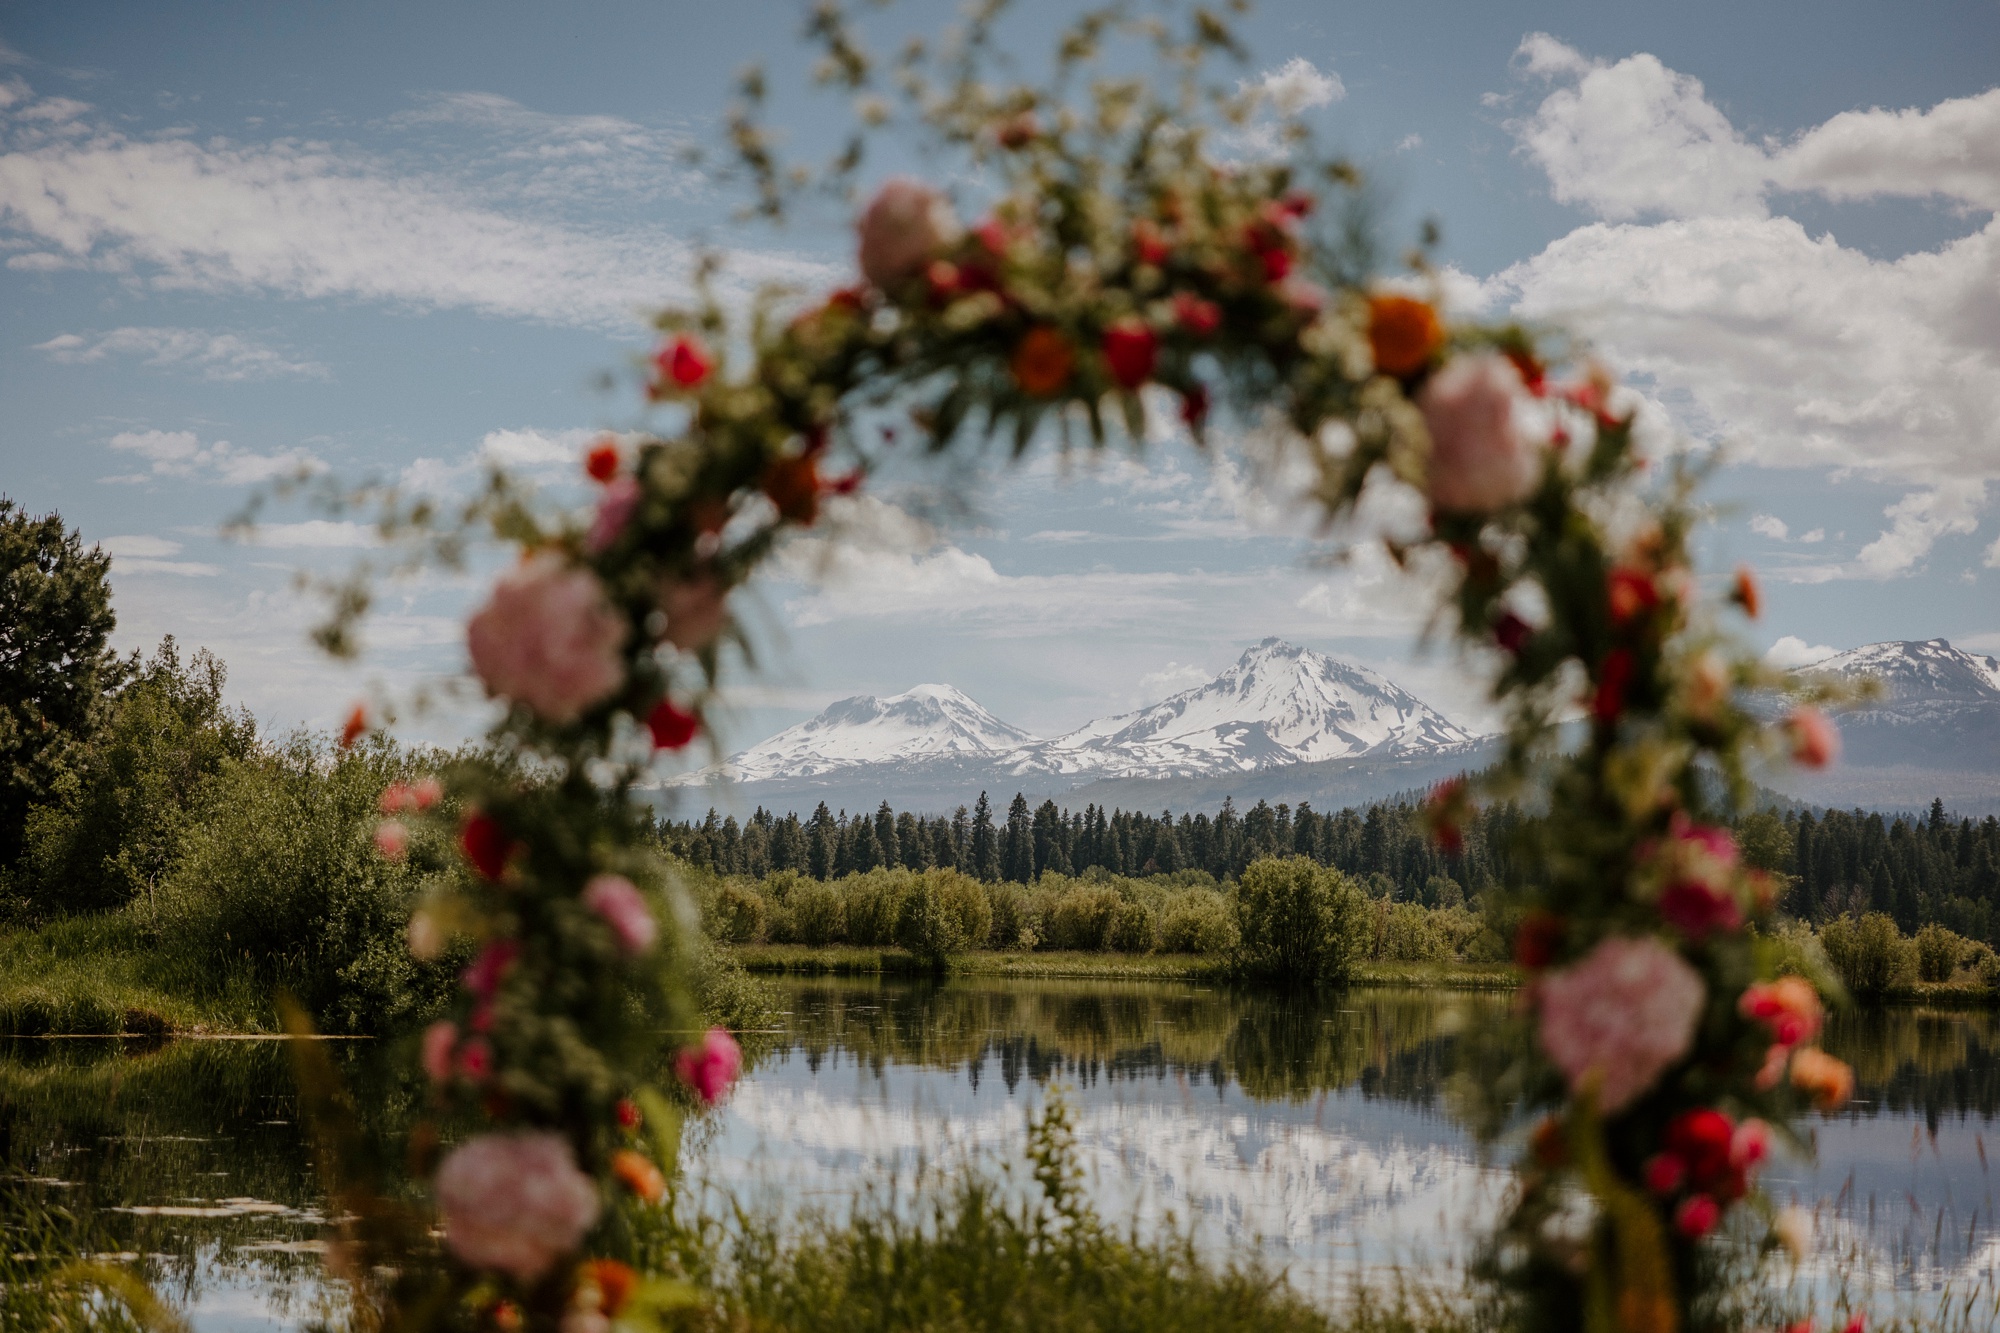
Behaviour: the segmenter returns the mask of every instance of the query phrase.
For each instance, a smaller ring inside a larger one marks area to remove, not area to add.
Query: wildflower
[[[628,878],[612,874],[599,874],[585,885],[582,896],[583,903],[601,917],[611,928],[625,952],[636,955],[650,948],[656,936],[657,927],[643,896]]]
[[[1152,330],[1140,318],[1129,316],[1112,323],[1103,333],[1102,350],[1113,377],[1120,386],[1129,390],[1136,389],[1152,376],[1157,358],[1157,340]]]
[[[817,458],[809,454],[775,460],[766,470],[760,486],[783,518],[804,526],[809,526],[816,522],[823,485],[818,473]]]
[[[1659,1153],[1648,1160],[1643,1169],[1647,1188],[1657,1194],[1670,1195],[1678,1192],[1686,1178],[1686,1163],[1678,1156],[1671,1153]]]
[[[385,820],[378,824],[374,833],[374,844],[379,854],[390,861],[399,862],[405,858],[409,839],[408,827],[398,820]]]
[[[1715,931],[1734,929],[1741,921],[1741,906],[1735,888],[1739,855],[1733,836],[1724,827],[1695,824],[1677,813],[1667,840],[1653,853],[1666,881],[1657,903],[1662,918],[1691,940],[1702,940]]]
[[[465,1042],[458,1052],[457,1069],[462,1076],[474,1083],[483,1082],[492,1072],[494,1060],[491,1045],[483,1036],[474,1036]]]
[[[1846,1063],[1812,1046],[1797,1051],[1792,1060],[1791,1079],[1794,1086],[1809,1096],[1820,1111],[1827,1112],[1838,1110],[1851,1096],[1853,1088],[1853,1071]]]
[[[1443,344],[1444,332],[1435,310],[1429,303],[1405,296],[1385,293],[1369,297],[1367,332],[1375,367],[1381,373],[1400,378],[1412,375],[1426,366]]]
[[[1535,971],[1548,966],[1561,946],[1566,932],[1566,925],[1561,917],[1544,909],[1534,908],[1524,913],[1516,929],[1514,944],[1514,960],[1526,970]]]
[[[642,497],[642,487],[636,478],[625,475],[612,478],[604,487],[598,501],[591,526],[584,539],[584,550],[591,555],[599,555],[611,547],[626,528]]]
[[[901,177],[886,181],[868,205],[858,223],[858,260],[861,271],[875,287],[889,292],[922,273],[931,260],[956,239],[959,228],[946,198],[924,183]]]
[[[1700,1239],[1714,1228],[1720,1217],[1720,1207],[1710,1196],[1697,1194],[1685,1199],[1674,1214],[1674,1227],[1685,1237],[1691,1240]]]
[[[397,814],[411,808],[413,804],[412,791],[408,785],[399,781],[392,783],[384,789],[378,800],[378,809],[384,816]]]
[[[1626,625],[1654,609],[1660,602],[1659,590],[1650,572],[1628,566],[1619,566],[1612,569],[1607,576],[1606,593],[1607,604],[1614,624]]]
[[[1222,309],[1214,302],[1185,291],[1178,291],[1172,299],[1172,309],[1175,322],[1182,329],[1193,336],[1205,338],[1215,334],[1222,322]]]
[[[1705,993],[1703,980],[1688,963],[1654,937],[1607,937],[1574,966],[1545,975],[1540,985],[1540,1043],[1576,1093],[1592,1075],[1599,1080],[1597,1098],[1601,1113],[1614,1114],[1652,1086],[1661,1073],[1688,1053]]]
[[[351,748],[369,728],[369,722],[365,705],[357,703],[353,707],[345,721],[339,743],[341,749]]]
[[[1816,708],[1802,706],[1792,711],[1784,725],[1790,738],[1792,758],[1802,766],[1815,769],[1824,768],[1837,759],[1840,751],[1840,739],[1838,730],[1826,715]]]
[[[481,876],[491,881],[499,881],[515,845],[496,821],[482,812],[474,810],[468,813],[461,830],[460,846],[467,860]]]
[[[613,1175],[644,1203],[656,1203],[664,1195],[666,1182],[663,1174],[653,1162],[642,1154],[625,1148],[613,1154],[610,1165]]]
[[[615,1118],[620,1128],[628,1132],[637,1130],[642,1122],[642,1115],[639,1107],[630,1098],[620,1098],[614,1109]]]
[[[1056,394],[1067,384],[1074,369],[1075,355],[1070,340],[1054,326],[1042,325],[1029,330],[1018,343],[1010,359],[1010,370],[1023,391],[1033,396],[1046,397]]]
[[[706,1105],[713,1106],[723,1098],[739,1076],[741,1068],[741,1049],[726,1030],[718,1026],[710,1029],[700,1044],[683,1049],[676,1058],[676,1073]]]
[[[613,1259],[592,1259],[582,1265],[582,1284],[595,1289],[598,1309],[606,1316],[616,1316],[628,1303],[637,1285],[638,1277],[634,1269],[628,1265]]]
[[[673,750],[684,748],[699,730],[699,718],[693,713],[681,708],[668,698],[662,698],[650,712],[646,720],[655,748]]]
[[[421,1044],[421,1066],[433,1083],[441,1084],[449,1080],[453,1067],[453,1058],[459,1035],[456,1025],[448,1020],[440,1020],[426,1027]]]
[[[573,1251],[599,1216],[599,1198],[592,1181],[577,1169],[568,1142],[552,1132],[480,1135],[453,1151],[443,1162],[436,1176],[436,1193],[444,1219],[446,1244],[459,1259],[472,1267],[504,1272],[527,1285],[541,1278],[561,1256]]]
[[[1457,358],[1428,381],[1416,398],[1432,440],[1428,479],[1431,502],[1442,511],[1473,514],[1489,513],[1525,499],[1535,489],[1540,473],[1539,450],[1522,436],[1513,419],[1514,402],[1522,390],[1519,374],[1503,356],[1482,354]]]
[[[1166,263],[1172,252],[1172,247],[1159,225],[1150,219],[1140,218],[1132,224],[1132,237],[1134,252],[1141,263],[1156,266]]]
[[[436,777],[426,776],[409,787],[409,800],[414,809],[420,812],[425,811],[436,805],[443,795],[442,785]]]
[[[1600,722],[1613,722],[1623,712],[1626,695],[1637,667],[1637,660],[1629,649],[1620,646],[1607,653],[1600,667],[1598,684],[1591,701],[1592,715]]]
[[[618,472],[620,464],[620,453],[616,442],[612,437],[604,436],[585,455],[585,469],[588,476],[595,481],[602,483],[610,481]]]
[[[1690,1182],[1698,1189],[1710,1189],[1731,1171],[1731,1149],[1735,1127],[1725,1115],[1711,1108],[1699,1108],[1679,1114],[1669,1123],[1663,1137],[1666,1151],[1682,1163]]]
[[[489,694],[525,705],[549,723],[564,726],[621,686],[626,673],[619,652],[627,633],[626,621],[609,605],[597,576],[547,553],[530,558],[498,581],[488,602],[469,622],[467,640],[473,666]]]
[[[713,370],[714,360],[705,345],[693,335],[681,334],[661,348],[654,359],[660,377],[656,395],[668,381],[681,389],[692,389],[701,384]]]
[[[1770,1029],[1777,1046],[1792,1047],[1812,1041],[1820,1030],[1823,1018],[1822,1006],[1814,986],[1799,976],[1785,976],[1767,983],[1756,983],[1746,988],[1738,1003],[1738,1011],[1744,1017],[1764,1022]]]
[[[1762,1120],[1754,1117],[1743,1120],[1736,1128],[1731,1138],[1729,1149],[1730,1166],[1739,1172],[1753,1173],[1769,1155],[1770,1131],[1768,1124]]]

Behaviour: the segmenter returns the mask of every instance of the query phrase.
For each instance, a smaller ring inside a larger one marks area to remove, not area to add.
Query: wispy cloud
[[[165,478],[193,479],[231,485],[256,485],[291,475],[324,471],[324,462],[302,449],[273,454],[263,454],[241,449],[222,439],[204,445],[194,431],[124,431],[112,436],[108,443],[113,450],[132,455],[150,465],[146,471],[103,478],[106,482],[133,483]]]
[[[61,364],[92,364],[113,356],[134,356],[148,365],[192,370],[212,381],[233,381],[290,377],[326,378],[329,371],[319,363],[295,359],[275,348],[242,335],[184,328],[127,326],[98,334],[61,334],[33,347]]]
[[[218,566],[202,562],[178,561],[167,558],[178,554],[182,549],[181,543],[151,535],[131,534],[104,538],[98,544],[113,558],[113,574],[161,574],[192,577],[212,577],[222,573]]]

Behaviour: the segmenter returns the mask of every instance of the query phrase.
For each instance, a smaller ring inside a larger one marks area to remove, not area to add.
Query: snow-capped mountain
[[[1839,762],[1820,774],[1776,774],[1774,783],[1804,798],[1836,804],[1922,807],[1938,796],[1951,808],[1972,814],[2000,810],[2000,659],[1955,648],[1943,638],[1924,641],[1890,641],[1864,645],[1802,669],[1801,674],[1875,679],[1883,690],[1880,698],[1836,716],[1844,747]]]
[[[1000,798],[1019,790],[1059,796],[1089,783],[1173,780],[1228,784],[1247,776],[1345,760],[1340,780],[1352,784],[1378,762],[1391,791],[1424,784],[1429,765],[1451,771],[1472,762],[1480,740],[1417,698],[1371,670],[1270,638],[1250,649],[1222,676],[1142,710],[1100,720],[1053,739],[1041,740],[1003,721],[954,687],[927,684],[890,698],[851,697],[717,765],[667,780],[668,788],[705,789],[718,799],[808,810],[819,800],[861,808],[885,800],[907,808],[942,809],[974,800],[982,789]]]
[[[1370,755],[1416,755],[1463,747],[1475,737],[1431,707],[1372,670],[1270,638],[1247,650],[1233,667],[1211,681],[1140,711],[1102,719],[1008,757],[1014,772],[1111,777],[1190,777]]]
[[[905,764],[935,759],[999,756],[1034,742],[1030,734],[1005,722],[953,686],[927,683],[890,697],[856,696],[835,702],[815,717],[786,730],[712,768],[679,780],[703,778],[745,782],[811,777],[858,766]]]

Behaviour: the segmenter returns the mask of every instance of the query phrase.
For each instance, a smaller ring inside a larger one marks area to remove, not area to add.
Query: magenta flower
[[[1664,881],[1657,904],[1661,917],[1691,940],[1700,941],[1715,931],[1736,929],[1742,918],[1738,889],[1738,848],[1727,828],[1695,824],[1677,813],[1668,838],[1653,851]]]
[[[628,879],[618,875],[602,874],[592,878],[584,887],[582,901],[609,925],[626,953],[637,955],[649,949],[655,940],[657,927],[643,895]]]
[[[597,555],[608,549],[625,529],[637,507],[642,493],[639,482],[629,474],[613,477],[603,488],[591,527],[584,541],[584,548],[590,555]]]
[[[600,1202],[594,1183],[577,1168],[568,1143],[557,1134],[540,1132],[477,1136],[445,1157],[434,1182],[444,1221],[447,1245],[460,1260],[475,1268],[507,1273],[525,1285],[537,1281],[563,1256],[575,1250],[598,1217]]]
[[[472,619],[468,628],[468,646],[473,666],[490,695],[524,704],[552,724],[567,724],[615,691],[623,682],[626,670],[618,653],[628,633],[626,623],[607,602],[601,585],[590,571],[570,566],[552,553],[534,556],[498,581],[488,602]]]
[[[1573,1093],[1580,1091],[1587,1077],[1598,1078],[1597,1103],[1600,1112],[1614,1115],[1655,1084],[1660,1074],[1688,1053],[1705,996],[1705,984],[1691,965],[1653,936],[1637,938],[1606,938],[1572,967],[1546,974],[1539,987],[1541,1045],[1566,1078]]]
[[[1454,359],[1430,379],[1416,398],[1432,440],[1428,477],[1431,502],[1439,510],[1472,514],[1489,513],[1526,498],[1534,489],[1540,477],[1541,451],[1523,437],[1514,419],[1515,402],[1526,392],[1518,370],[1504,355],[1478,354]]]
[[[699,1045],[683,1049],[676,1058],[676,1072],[706,1105],[714,1106],[724,1097],[741,1074],[741,1048],[724,1028],[712,1027]]]
[[[900,176],[884,183],[859,220],[859,267],[870,282],[885,291],[899,286],[923,272],[944,248],[956,240],[960,230],[947,200],[929,185]]]

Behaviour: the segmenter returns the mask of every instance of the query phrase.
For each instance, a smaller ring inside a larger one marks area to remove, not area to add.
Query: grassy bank
[[[213,977],[192,975],[191,964],[159,946],[129,913],[109,913],[61,919],[35,930],[18,930],[0,934],[0,1034],[31,1036],[64,1034],[156,1036],[173,1033],[263,1033],[275,1030],[276,1016],[269,992],[245,981],[217,983]]]
[[[951,960],[949,971],[954,976],[1218,982],[1228,978],[1227,961],[1212,955],[1186,954],[1135,955],[1106,952],[985,950],[959,955]],[[904,950],[851,946],[741,945],[728,948],[729,955],[749,973],[819,976],[876,975],[923,975],[931,969]],[[1505,964],[1453,962],[1404,962],[1363,960],[1354,964],[1354,984],[1365,986],[1442,986],[1457,989],[1512,989],[1520,983],[1519,971]]]

